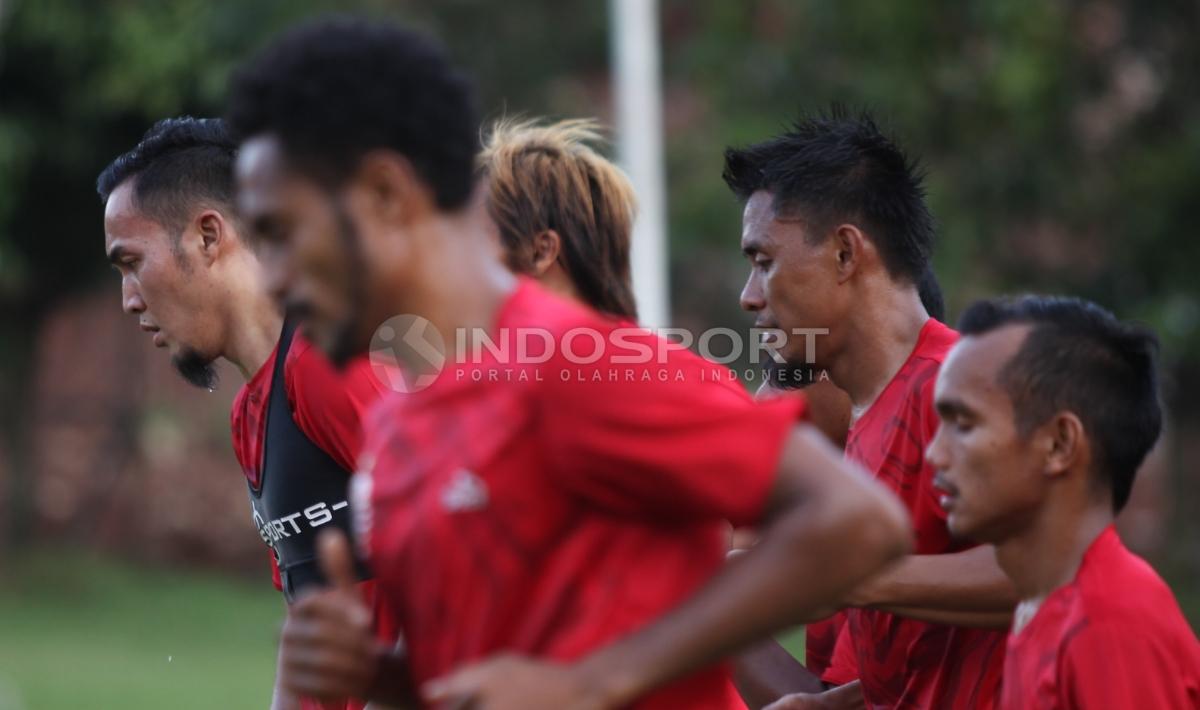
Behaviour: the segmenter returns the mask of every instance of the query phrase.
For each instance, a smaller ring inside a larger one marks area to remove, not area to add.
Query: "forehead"
[[[109,249],[118,243],[125,247],[142,246],[150,242],[157,242],[167,235],[167,229],[157,221],[139,209],[134,198],[134,179],[130,178],[121,183],[110,195],[105,205],[104,222],[106,245]]]
[[[766,190],[759,190],[751,195],[744,208],[743,219],[742,245],[744,249],[757,249],[799,242],[806,233],[804,222],[798,218],[784,217],[777,212],[773,193]]]
[[[239,147],[235,170],[238,209],[243,215],[251,218],[278,211],[288,205],[306,204],[322,200],[326,193],[322,186],[288,161],[282,142],[271,133],[251,137]]]
[[[1008,394],[999,383],[999,374],[1017,353],[1029,332],[1029,327],[1025,325],[1008,325],[980,335],[965,336],[954,346],[941,367],[936,385],[936,397],[940,400],[948,398],[981,402],[993,402],[998,399],[1009,400]]]
[[[284,179],[286,175],[282,145],[277,137],[268,134],[255,136],[244,142],[239,148],[235,168],[235,175],[240,188],[260,189],[276,185]]]

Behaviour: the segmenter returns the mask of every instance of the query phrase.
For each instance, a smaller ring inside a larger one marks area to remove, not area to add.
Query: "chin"
[[[341,369],[352,359],[368,351],[370,344],[369,338],[365,339],[358,336],[359,324],[355,319],[331,324],[321,331],[318,344],[329,360],[336,368]]]
[[[951,513],[947,519],[947,527],[953,538],[961,540],[967,540],[978,543],[992,543],[994,536],[989,534],[988,526],[980,521],[974,521],[960,513]]]

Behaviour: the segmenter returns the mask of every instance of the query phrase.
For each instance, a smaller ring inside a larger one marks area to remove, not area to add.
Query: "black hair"
[[[935,222],[925,202],[922,170],[892,139],[884,135],[868,112],[853,116],[836,104],[828,113],[803,118],[777,137],[742,149],[726,149],[723,178],[732,191],[742,200],[763,189],[773,194],[774,208],[781,215],[800,216],[811,223],[814,241],[842,220],[858,223],[880,251],[886,269],[893,278],[915,284],[926,269],[933,247]]]
[[[430,188],[440,209],[453,210],[466,205],[473,187],[474,157],[480,141],[473,86],[452,66],[442,45],[430,37],[387,23],[344,16],[335,16],[307,22],[288,30],[235,72],[231,81],[227,119],[239,142],[260,134],[272,134],[280,140],[288,161],[325,185],[336,185],[347,178],[367,151],[384,147],[402,154]]]
[[[945,322],[945,304],[942,289],[932,268],[927,266],[917,283],[918,295],[928,315],[936,320]]]
[[[1110,312],[1091,302],[1069,297],[1025,296],[1013,299],[991,299],[973,303],[962,316],[957,327],[963,336],[981,335],[1006,325],[1021,324],[1032,326],[1019,350],[998,374],[998,381],[1012,399],[1018,431],[1024,436],[1058,412],[1071,411],[1081,420],[1095,454],[1094,473],[1098,480],[1111,486],[1113,509],[1119,512],[1127,503],[1138,468],[1160,435],[1162,423],[1157,370],[1158,338],[1145,327],[1119,322]]]
[[[177,235],[181,233],[198,202],[209,202],[232,213],[233,191],[233,164],[237,148],[221,119],[184,117],[162,119],[151,127],[135,147],[117,158],[104,169],[98,177],[96,187],[102,202],[107,202],[112,192],[129,179],[133,178],[133,200],[136,207]]]

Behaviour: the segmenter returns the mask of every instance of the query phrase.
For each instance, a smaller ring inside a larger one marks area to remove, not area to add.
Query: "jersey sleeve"
[[[563,472],[558,482],[577,497],[616,513],[678,520],[725,519],[737,526],[758,524],[772,485],[784,442],[806,407],[802,396],[792,394],[755,403],[739,384],[728,381],[728,370],[680,348],[672,348],[662,362],[625,364],[606,359],[590,364],[572,363],[558,356],[547,371],[542,411],[545,451],[551,463],[548,469]],[[654,346],[659,338],[645,332],[643,341]]]
[[[381,394],[385,386],[371,373],[369,361],[365,358],[356,358],[340,372],[308,341],[297,336],[288,355],[285,374],[289,400],[292,404],[296,423],[307,436],[347,471],[354,471],[362,442],[362,420],[365,413]]]
[[[1148,629],[1132,624],[1111,624],[1090,624],[1072,636],[1061,657],[1060,684],[1063,706],[1087,710],[1140,710],[1144,708],[1183,708],[1196,701],[1190,697],[1182,679],[1178,659],[1169,656]]]

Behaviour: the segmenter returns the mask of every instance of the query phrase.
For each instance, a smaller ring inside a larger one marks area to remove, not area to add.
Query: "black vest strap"
[[[263,539],[273,551],[280,570],[285,597],[290,603],[303,589],[324,583],[316,557],[315,542],[318,530],[330,524],[350,533],[350,518],[347,497],[350,474],[308,438],[296,423],[287,394],[285,366],[297,324],[286,319],[276,351],[267,410],[263,456],[257,489],[250,485],[249,491],[254,521]],[[360,577],[366,577],[360,566]]]

